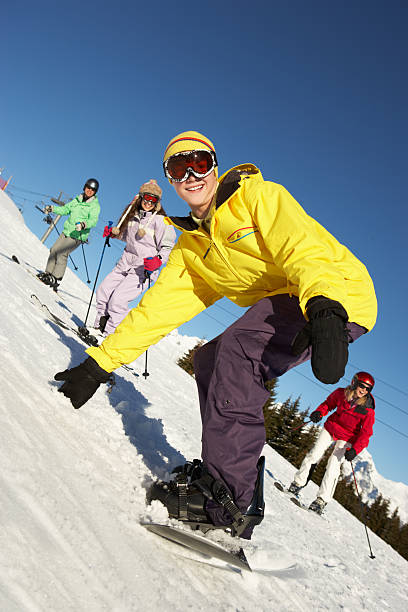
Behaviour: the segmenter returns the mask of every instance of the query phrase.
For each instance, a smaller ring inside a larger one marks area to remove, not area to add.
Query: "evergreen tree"
[[[343,505],[344,508],[361,520],[366,521],[367,506],[360,501],[360,499],[356,493],[355,486],[353,480],[349,478],[340,477],[334,494],[334,499]]]
[[[205,340],[200,340],[197,344],[184,355],[178,359],[177,364],[182,368],[189,374],[194,377],[194,365],[193,361],[194,357],[194,353],[204,344]]]
[[[391,517],[387,519],[382,537],[383,539],[395,549],[398,550],[398,546],[400,538],[401,521],[398,515],[398,509],[395,509]]]
[[[382,494],[379,494],[369,508],[367,520],[367,526],[375,533],[381,537],[384,532],[387,522],[389,519],[388,515],[389,513],[389,507],[390,503],[389,500],[383,498]]]
[[[408,523],[402,526],[400,530],[399,537],[399,541],[397,546],[397,550],[401,556],[408,560]]]
[[[265,383],[265,387],[269,392],[269,397],[267,401],[264,406],[264,411],[268,410],[268,409],[273,407],[276,404],[277,394],[278,379],[275,378],[270,380]]]

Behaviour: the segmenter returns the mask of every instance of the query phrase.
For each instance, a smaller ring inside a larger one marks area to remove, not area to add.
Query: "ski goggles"
[[[357,387],[359,387],[366,390],[367,391],[371,391],[372,387],[371,385],[368,385],[363,382],[359,381],[357,383]]]
[[[196,150],[178,153],[168,158],[163,165],[165,176],[170,180],[176,182],[182,182],[186,180],[191,172],[197,178],[204,178],[210,174],[217,165],[217,160],[214,152],[206,150]]]
[[[141,197],[142,197],[142,199],[149,203],[153,204],[157,204],[158,203],[160,199],[158,195],[147,193],[143,193]]]

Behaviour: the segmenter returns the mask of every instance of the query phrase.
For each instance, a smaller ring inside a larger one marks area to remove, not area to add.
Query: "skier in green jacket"
[[[63,231],[51,248],[45,271],[41,272],[37,275],[40,280],[51,287],[56,291],[62,279],[66,269],[68,257],[78,246],[87,241],[91,228],[97,225],[100,209],[100,205],[96,194],[99,187],[99,183],[95,178],[91,178],[86,181],[82,193],[72,200],[63,206],[45,206],[45,212],[49,213],[53,212],[59,215],[69,215],[67,220],[65,221]]]

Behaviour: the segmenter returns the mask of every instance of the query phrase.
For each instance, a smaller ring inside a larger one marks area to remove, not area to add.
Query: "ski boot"
[[[43,272],[39,272],[41,273],[37,274],[37,278],[43,282],[45,284],[49,286],[56,292],[59,285],[59,281],[62,279],[58,279],[51,273]]]
[[[294,494],[297,498],[298,496],[300,491],[303,487],[298,485],[294,482],[292,482],[288,488],[288,492]]]
[[[49,278],[48,281],[43,281],[47,284],[56,292],[57,292],[61,279],[57,279],[53,274],[49,274]]]
[[[322,498],[318,497],[310,504],[309,509],[315,512],[320,515],[323,513],[324,509],[327,504]]]
[[[204,465],[197,459],[173,470],[176,474],[175,478],[169,482],[158,481],[151,486],[147,493],[147,503],[149,504],[156,499],[162,502],[166,507],[171,518],[175,518],[187,524],[193,529],[205,532],[215,529],[222,529],[234,537],[249,537],[254,527],[262,522],[264,514],[263,478],[264,472],[265,458],[261,457],[258,462],[258,475],[252,500],[244,514],[237,506],[229,489],[219,480],[214,479]],[[206,511],[207,500],[211,500],[225,508],[231,517],[231,523],[215,527]]]
[[[50,274],[46,272],[40,272],[36,275],[39,280],[45,284],[49,284],[49,280]]]
[[[105,332],[106,325],[108,320],[110,317],[110,315],[108,314],[100,317],[99,324],[97,328],[98,329],[99,329],[102,334]]]

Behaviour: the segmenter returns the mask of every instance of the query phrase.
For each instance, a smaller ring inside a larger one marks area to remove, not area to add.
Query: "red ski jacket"
[[[324,425],[325,428],[335,440],[343,440],[351,443],[357,454],[362,450],[368,446],[370,438],[373,432],[373,427],[375,420],[375,404],[373,396],[367,393],[365,404],[360,405],[356,405],[353,399],[350,403],[346,400],[344,388],[338,388],[328,396],[326,400],[316,409],[324,416],[336,408],[336,410],[326,421]]]

